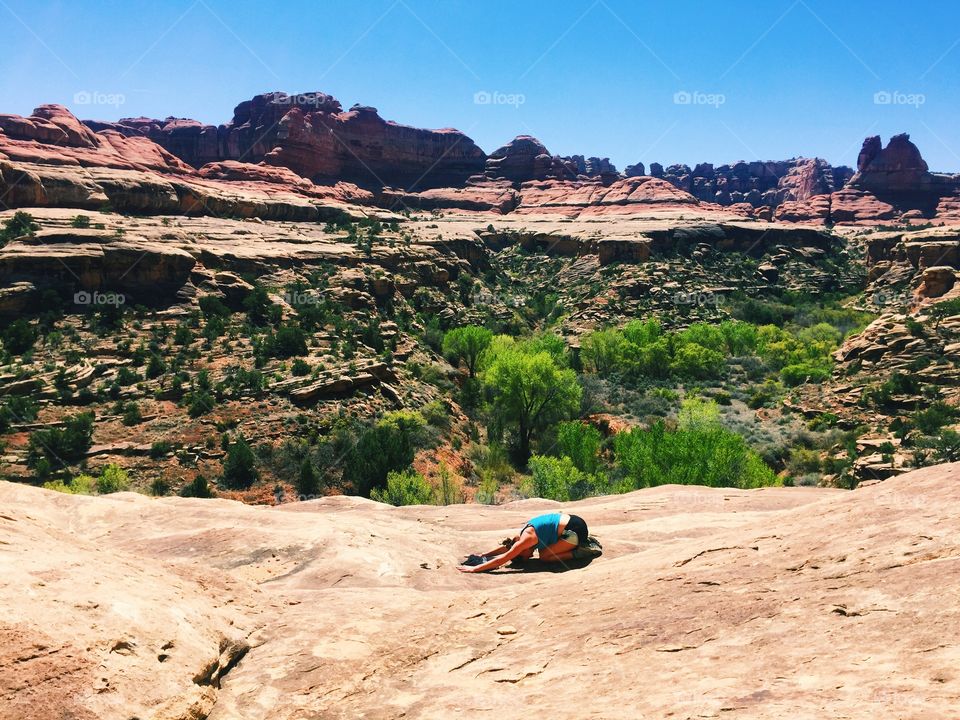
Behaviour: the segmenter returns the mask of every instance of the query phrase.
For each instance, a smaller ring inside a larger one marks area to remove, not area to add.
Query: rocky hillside
[[[451,472],[460,484],[455,497],[505,501],[529,494],[526,458],[492,462],[517,436],[499,415],[498,388],[450,348],[449,333],[470,328],[532,342],[554,341],[556,369],[574,373],[580,401],[537,429],[533,450],[552,453],[558,421],[580,421],[604,432],[577,493],[641,487],[617,453],[618,428],[677,427],[686,403],[716,403],[721,423],[763,457],[765,482],[851,486],[957,456],[956,306],[958,254],[956,177],[932,173],[907,136],[867,139],[854,176],[819,160],[669,168],[632,166],[622,177],[604,158],[553,156],[537,139],[522,135],[488,156],[460,133],[406,128],[320,93],[292,97],[274,93],[239,104],[230,123],[214,128],[183,120],[81,121],[60,105],[41,106],[30,117],[0,116],[0,295],[0,470],[6,478],[53,485],[120,470],[139,491],[216,493],[258,502],[308,495],[370,491],[352,437],[378,437],[399,422],[425,425],[389,468],[411,467],[434,479]],[[234,452],[244,456],[240,480],[227,482]]]
[[[153,499],[127,493],[93,500],[0,482],[0,563],[6,581],[0,589],[0,718],[7,720],[150,718],[162,719],[435,718],[454,715],[515,717],[518,706],[578,713],[594,718],[679,717],[782,718],[786,712],[808,717],[950,717],[960,702],[960,645],[948,630],[960,622],[956,603],[960,528],[960,466],[947,464],[853,491],[780,488],[744,491],[669,486],[564,506],[584,516],[606,552],[589,566],[558,573],[505,570],[489,576],[457,574],[455,563],[555,502],[527,501],[497,508],[470,506],[392,508],[356,498],[331,498],[279,508],[255,508],[228,501]]]

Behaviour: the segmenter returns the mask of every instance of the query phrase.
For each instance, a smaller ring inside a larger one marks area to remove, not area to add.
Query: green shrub
[[[179,493],[181,497],[205,498],[209,498],[213,497],[213,493],[206,478],[202,475],[197,475],[192,481],[184,486]]]
[[[387,475],[384,488],[373,488],[371,494],[373,500],[397,506],[414,505],[426,505],[435,504],[435,490],[421,474],[411,470],[399,471],[390,471]]]
[[[560,501],[569,501],[582,499],[605,491],[605,484],[601,477],[581,471],[569,457],[558,458],[549,456],[535,455],[528,460],[532,476],[533,492],[535,496]]]
[[[139,424],[144,420],[139,406],[136,402],[130,401],[123,406],[122,421],[124,425],[131,426]]]
[[[75,215],[71,220],[71,227],[79,229],[85,229],[90,228],[91,224],[91,220],[89,216],[83,215]]]
[[[297,324],[281,324],[275,331],[267,335],[263,342],[263,350],[267,356],[283,359],[308,354],[305,331]]]
[[[161,497],[169,495],[171,489],[168,481],[163,478],[156,478],[150,483],[149,490],[150,495],[157,497]]]
[[[587,473],[596,473],[598,469],[600,460],[599,455],[603,437],[599,430],[592,426],[578,421],[560,423],[557,427],[557,437],[555,449],[552,454],[558,457],[568,457],[580,471]]]
[[[956,420],[960,414],[956,408],[942,401],[935,401],[926,408],[913,414],[912,424],[925,435],[935,435],[945,426]]]
[[[63,467],[67,464],[83,459],[92,442],[94,419],[93,413],[82,413],[65,419],[64,428],[51,428],[39,430],[32,433],[28,441],[27,464],[40,475],[49,470]]]
[[[255,465],[255,456],[249,445],[242,435],[238,435],[236,441],[228,445],[227,456],[223,468],[222,482],[227,489],[238,490],[248,489],[258,479],[259,475]]]
[[[296,377],[301,377],[309,375],[312,371],[312,366],[301,358],[296,358],[293,362],[291,368],[291,374]]]
[[[270,300],[268,292],[264,287],[257,285],[244,299],[242,303],[249,323],[255,326],[263,326],[269,323],[278,322],[282,316],[282,310]]]
[[[4,227],[0,232],[0,247],[5,246],[9,242],[23,236],[32,236],[39,227],[34,221],[33,216],[26,212],[22,211],[18,211],[4,222]]]
[[[0,334],[0,340],[2,340],[4,348],[13,355],[23,355],[32,349],[38,338],[38,333],[35,327],[26,320],[22,318],[18,318],[5,327]]]
[[[297,492],[301,499],[308,499],[320,495],[321,485],[320,478],[310,458],[305,456],[301,464],[295,485]]]
[[[70,479],[68,483],[60,480],[45,482],[42,486],[47,489],[69,494],[80,495],[92,495],[96,492],[97,478],[87,474],[81,474]]]
[[[28,397],[20,396],[9,396],[0,407],[0,434],[8,432],[13,424],[33,422],[37,418],[38,407],[37,403]]]
[[[129,480],[128,473],[122,468],[115,464],[108,464],[101,472],[96,481],[97,492],[100,494],[107,494],[125,491],[129,486]]]
[[[225,305],[221,299],[215,296],[210,295],[199,297],[198,303],[202,313],[207,318],[218,318],[225,319],[230,317],[231,311],[229,307]]]
[[[831,375],[831,369],[807,363],[801,363],[787,366],[781,369],[781,377],[785,385],[792,387],[807,383],[821,383],[830,379]]]
[[[173,445],[170,441],[164,440],[159,440],[152,443],[149,455],[154,460],[159,459],[165,456],[173,449]]]
[[[632,487],[639,488],[665,484],[690,484],[749,488],[776,484],[776,476],[755,452],[749,449],[741,436],[719,427],[700,429],[668,431],[663,422],[658,422],[648,429],[638,428],[617,435],[614,442],[617,462]]]
[[[691,342],[678,348],[670,365],[671,371],[681,379],[706,379],[718,377],[724,361],[723,355],[718,351]]]
[[[390,472],[400,471],[410,466],[417,451],[424,439],[425,421],[419,413],[407,411],[395,411],[386,414],[374,424],[361,430],[355,444],[346,455],[343,476],[347,482],[351,483],[360,495],[369,497],[373,488],[383,488]]]

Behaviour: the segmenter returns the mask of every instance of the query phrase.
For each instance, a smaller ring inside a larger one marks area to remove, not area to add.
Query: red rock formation
[[[646,207],[686,207],[703,205],[689,194],[679,190],[664,180],[644,176],[621,179],[606,187],[600,179],[570,181],[548,180],[525,183],[521,189],[521,203],[515,212],[528,214],[545,213],[582,214],[624,214],[641,211]]]
[[[864,142],[858,158],[858,170],[849,183],[850,187],[869,192],[893,204],[902,210],[918,209],[932,215],[940,198],[954,193],[958,188],[957,178],[947,175],[930,173],[928,167],[916,145],[911,142],[908,134],[900,134],[892,137],[887,147],[883,148],[879,136],[868,137]]]
[[[182,174],[191,172],[190,168],[177,158],[162,148],[143,138],[127,138],[117,133],[98,134],[86,127],[65,108],[59,105],[45,105],[37,108],[31,116],[26,118],[13,115],[0,115],[0,154],[10,160],[29,163],[91,167],[106,167],[130,170],[155,170],[167,173]]]
[[[119,129],[126,134],[145,135],[195,167],[226,160],[268,164],[288,168],[305,178],[323,182],[341,180],[368,187],[395,186],[412,190],[463,185],[467,178],[483,170],[486,156],[469,137],[454,129],[426,130],[384,121],[373,107],[355,106],[345,113],[336,99],[322,93],[310,93],[292,96],[280,92],[257,96],[238,105],[230,122],[220,127],[204,126],[196,121],[170,118],[165,121],[138,118],[111,123],[87,122],[94,129]]]
[[[834,167],[821,158],[800,158],[783,161],[742,161],[729,165],[714,166],[709,163],[701,163],[692,169],[685,164],[671,165],[665,169],[658,163],[651,164],[650,172],[653,177],[661,177],[680,189],[690,193],[699,199],[727,206],[747,203],[753,207],[767,206],[773,209],[785,201],[804,200],[816,194],[832,192],[842,187],[853,172],[844,166]]]
[[[574,162],[567,162],[550,154],[546,147],[536,138],[521,134],[505,145],[493,151],[488,157],[485,164],[485,175],[492,179],[505,179],[517,185],[534,180],[559,179],[575,179],[579,173]]]

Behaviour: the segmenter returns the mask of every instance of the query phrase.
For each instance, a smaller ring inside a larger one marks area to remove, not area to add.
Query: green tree
[[[935,304],[929,311],[929,315],[934,321],[934,330],[938,332],[942,321],[947,318],[960,315],[960,297]]]
[[[717,377],[723,365],[724,359],[722,353],[690,341],[678,348],[670,365],[672,372],[680,378],[689,379],[704,379]]]
[[[254,453],[242,435],[238,435],[236,441],[230,444],[227,451],[227,457],[223,467],[223,481],[225,486],[230,489],[237,490],[247,489],[258,479],[259,475],[255,465]]]
[[[493,338],[493,333],[485,328],[471,325],[449,330],[443,337],[442,349],[444,356],[457,362],[463,362],[468,370],[470,378],[474,378],[478,368],[478,363],[481,353],[486,350]]]
[[[495,393],[494,411],[503,421],[516,425],[519,457],[524,464],[530,458],[532,440],[545,427],[574,415],[578,410],[582,392],[574,371],[561,368],[552,353],[542,350],[533,350],[520,343],[501,342],[490,346],[493,353],[483,374],[483,383]]]
[[[308,351],[306,340],[306,332],[296,324],[281,324],[274,332],[267,336],[264,342],[264,349],[268,355],[282,359],[306,355]]]

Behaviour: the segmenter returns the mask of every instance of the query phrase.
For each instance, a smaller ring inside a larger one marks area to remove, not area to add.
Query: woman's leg
[[[539,551],[539,559],[549,562],[565,562],[573,559],[573,551],[577,546],[577,544],[563,540],[559,540],[558,542],[544,549]]]

